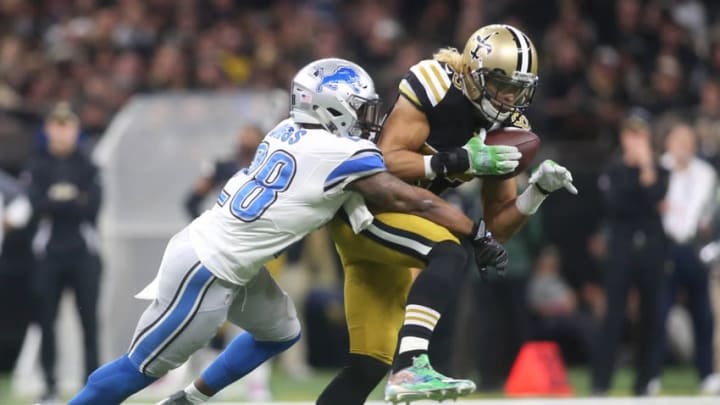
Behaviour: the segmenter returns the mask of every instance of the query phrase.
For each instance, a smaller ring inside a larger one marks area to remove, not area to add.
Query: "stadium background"
[[[720,4],[710,0],[570,0],[348,1],[53,0],[41,1],[4,0],[0,4],[0,168],[17,175],[35,149],[42,146],[42,118],[57,101],[69,101],[82,121],[84,145],[102,167],[105,195],[101,223],[105,267],[102,293],[102,359],[107,359],[123,351],[143,302],[130,299],[153,275],[166,239],[186,221],[181,202],[205,161],[228,156],[239,126],[253,124],[266,129],[287,110],[287,87],[297,68],[314,58],[340,56],[361,63],[375,79],[387,107],[397,97],[396,85],[410,66],[443,45],[461,48],[470,33],[486,23],[503,22],[519,26],[534,40],[540,55],[540,87],[528,117],[543,141],[540,158],[551,157],[571,168],[581,193],[576,199],[560,193],[547,200],[539,216],[540,246],[552,246],[559,256],[562,276],[578,295],[578,313],[590,320],[603,310],[603,294],[599,286],[605,254],[601,236],[603,216],[596,184],[599,171],[617,145],[618,124],[632,107],[641,106],[652,114],[658,146],[662,144],[665,117],[678,114],[695,125],[701,140],[700,154],[718,168],[720,144]],[[301,263],[317,288],[338,292],[339,283],[332,258],[319,257],[330,253],[321,234],[305,251]],[[66,305],[61,323],[61,367],[70,391],[79,384],[78,334],[71,308]],[[687,344],[680,333],[678,354],[663,378],[665,393],[696,394],[697,382],[687,360]],[[280,400],[312,399],[332,372],[320,370],[307,380],[296,381],[277,372],[272,387]],[[20,378],[3,379],[0,397],[32,398],[40,388],[37,370],[23,369]],[[579,394],[589,394],[586,360],[572,361],[571,381]],[[622,370],[614,392],[629,394],[629,371]],[[451,197],[476,214],[475,201],[461,193]],[[631,339],[634,314],[630,305],[627,340]],[[466,340],[454,349],[482,350]],[[633,352],[624,346],[621,363],[626,365]],[[533,264],[539,249],[525,251]],[[529,272],[509,276],[527,281]]]

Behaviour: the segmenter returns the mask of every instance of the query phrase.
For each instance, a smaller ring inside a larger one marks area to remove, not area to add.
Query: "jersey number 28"
[[[268,147],[267,143],[261,143],[258,148],[254,160],[248,169],[248,175],[253,177],[238,189],[231,201],[230,210],[233,215],[242,221],[251,222],[258,218],[276,201],[278,194],[286,190],[294,177],[296,169],[296,163],[292,155],[282,150],[277,150],[268,155]]]

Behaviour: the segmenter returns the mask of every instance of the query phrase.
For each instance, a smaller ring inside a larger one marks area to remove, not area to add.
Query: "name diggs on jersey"
[[[308,132],[304,129],[296,130],[295,126],[287,125],[276,128],[266,136],[285,142],[291,145],[296,143]]]

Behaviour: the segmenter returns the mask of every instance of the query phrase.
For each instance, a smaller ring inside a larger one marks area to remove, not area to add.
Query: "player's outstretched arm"
[[[464,236],[474,236],[474,221],[469,218],[457,208],[431,192],[421,188],[409,185],[387,172],[382,172],[359,179],[348,185],[346,188],[359,192],[368,203],[384,211],[390,211],[415,214],[445,227],[452,232]]]
[[[477,265],[483,275],[488,266],[496,267],[498,274],[503,274],[508,262],[507,252],[492,236],[487,230],[483,221],[475,223],[457,208],[434,194],[424,189],[412,186],[400,180],[387,172],[381,172],[374,175],[357,180],[346,187],[358,192],[371,204],[383,210],[415,214],[445,227],[453,233],[463,236],[469,236],[472,241]]]
[[[572,176],[569,170],[551,160],[545,160],[533,173],[529,180],[529,186],[518,196],[514,179],[501,180],[489,178],[485,179],[482,191],[483,209],[485,221],[497,240],[503,242],[507,240],[524,225],[530,215],[534,214],[545,199],[551,193],[563,188],[573,195],[579,193],[572,182]]]

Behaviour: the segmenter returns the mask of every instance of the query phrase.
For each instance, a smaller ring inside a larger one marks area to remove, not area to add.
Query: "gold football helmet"
[[[538,80],[538,59],[536,49],[526,34],[511,25],[495,24],[482,27],[471,35],[466,44],[462,55],[464,72],[462,72],[464,93],[486,118],[494,122],[503,122],[512,116],[521,116],[513,113],[521,112],[529,106],[534,96]]]

